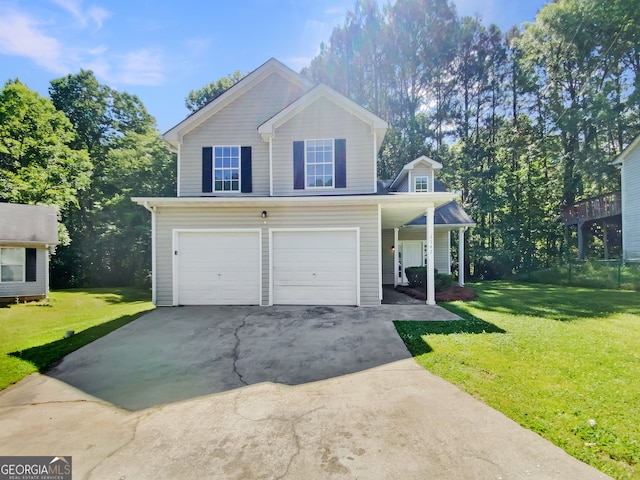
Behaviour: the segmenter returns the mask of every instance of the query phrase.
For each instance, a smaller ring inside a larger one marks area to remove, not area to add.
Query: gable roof
[[[332,102],[371,126],[376,135],[377,150],[379,150],[381,146],[388,127],[387,122],[358,104],[324,84],[320,84],[313,88],[295,101],[258,127],[258,131],[261,135],[264,141],[268,141],[273,135],[275,130],[280,126],[311,105],[320,98],[324,98]]]
[[[391,183],[389,188],[392,189],[396,187],[398,183],[399,183],[408,175],[409,171],[413,170],[418,164],[422,163],[426,163],[430,165],[433,170],[442,169],[443,165],[441,163],[423,155],[410,162],[406,164],[394,179]]]
[[[206,105],[192,114],[165,133],[163,137],[175,150],[181,142],[182,137],[207,120],[219,111],[241,96],[257,84],[275,72],[280,75],[305,91],[309,90],[313,87],[312,83],[299,74],[272,57],[262,65],[248,74],[235,84]]]
[[[475,223],[461,206],[455,201],[451,201],[451,202],[436,208],[434,214],[434,225],[459,226],[474,226]],[[417,226],[426,225],[426,217],[422,214],[407,225],[410,226]]]
[[[620,154],[610,165],[621,165],[627,158],[629,154],[637,148],[640,143],[640,135],[638,135]]]

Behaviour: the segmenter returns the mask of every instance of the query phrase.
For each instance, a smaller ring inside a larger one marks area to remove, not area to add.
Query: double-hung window
[[[213,163],[214,191],[240,191],[240,146],[214,146]]]
[[[25,248],[0,248],[0,282],[21,282],[25,281]]]
[[[428,192],[429,190],[429,180],[428,176],[416,176],[414,182],[415,187],[414,191],[417,192]]]
[[[334,139],[321,139],[319,140],[306,140],[305,145],[305,158],[306,186],[309,188],[326,188],[334,186],[334,167],[335,163],[334,146]]]

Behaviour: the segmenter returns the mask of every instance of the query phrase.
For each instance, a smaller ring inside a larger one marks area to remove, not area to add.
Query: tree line
[[[485,26],[479,18],[458,15],[452,0],[399,0],[381,6],[373,0],[357,0],[341,26],[337,26],[318,54],[301,73],[314,81],[325,83],[388,121],[391,126],[379,157],[379,177],[392,179],[405,164],[423,154],[443,163],[442,179],[449,189],[462,191],[461,202],[478,224],[468,235],[467,262],[477,276],[497,276],[549,266],[576,249],[557,219],[562,207],[587,197],[619,189],[619,174],[609,163],[640,131],[640,11],[633,0],[557,0],[543,7],[534,22],[502,32],[496,25]],[[51,283],[54,288],[148,284],[150,268],[150,214],[130,201],[130,196],[175,196],[176,159],[159,137],[155,122],[138,97],[101,85],[91,71],[83,71],[50,81],[49,98],[38,95],[18,80],[9,80],[0,92],[0,202],[57,204],[60,212],[61,242],[51,263]],[[184,102],[189,110],[196,111],[243,77],[238,71],[188,94]]]
[[[585,198],[619,189],[619,173],[609,163],[640,131],[640,11],[633,0],[557,0],[542,7],[534,22],[502,32],[496,25],[485,26],[479,18],[457,15],[454,2],[443,0],[399,0],[381,7],[373,0],[359,0],[303,73],[314,81],[326,83],[391,123],[379,164],[379,176],[391,179],[404,164],[424,154],[444,164],[442,176],[448,188],[462,191],[462,203],[478,224],[469,234],[468,262],[480,276],[495,276],[545,267],[575,252],[575,245],[557,219],[563,207]]]
[[[17,80],[9,80],[0,92],[0,201],[19,203],[57,205],[59,212],[60,244],[51,260],[51,287],[56,288],[82,287],[86,286],[149,285],[150,259],[150,220],[148,212],[131,202],[130,196],[175,196],[175,157],[166,147],[158,135],[154,119],[136,96],[117,91],[99,83],[92,72],[82,71],[50,81],[49,98],[42,97]]]

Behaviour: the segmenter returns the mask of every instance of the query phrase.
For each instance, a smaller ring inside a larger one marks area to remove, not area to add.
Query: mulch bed
[[[436,302],[448,302],[461,300],[463,301],[475,299],[479,295],[470,287],[466,286],[462,287],[458,286],[454,286],[447,290],[442,292],[436,292],[435,296]],[[404,293],[414,298],[421,300],[426,300],[426,293],[423,288],[418,289],[400,285],[396,287],[397,291]]]

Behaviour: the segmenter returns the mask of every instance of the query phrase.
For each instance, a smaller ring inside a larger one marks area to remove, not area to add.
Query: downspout
[[[50,274],[49,270],[50,266],[50,250],[51,246],[47,244],[46,246],[45,244],[45,298],[47,299],[49,298],[50,278]]]
[[[150,206],[148,201],[145,201],[143,207],[152,213],[151,222],[151,239],[152,257],[151,261],[152,265],[152,303],[157,306],[157,291],[156,287],[157,283],[156,274],[157,276],[156,245],[156,207]]]
[[[273,136],[270,136],[268,141],[269,145],[269,196],[272,197],[273,195],[273,161],[272,144]]]

